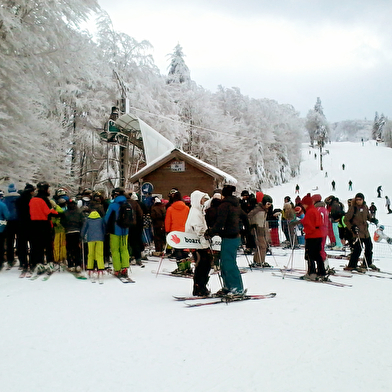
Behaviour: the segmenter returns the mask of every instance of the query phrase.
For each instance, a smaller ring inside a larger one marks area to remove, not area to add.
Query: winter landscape
[[[1,391],[43,391],[188,391],[275,391],[390,391],[392,387],[392,342],[390,336],[392,310],[389,302],[392,285],[391,279],[359,275],[349,277],[332,277],[333,281],[349,284],[353,287],[340,287],[273,276],[271,271],[249,271],[241,276],[250,294],[277,293],[276,298],[192,308],[187,308],[184,303],[173,299],[173,295],[190,295],[192,285],[190,279],[156,275],[159,259],[150,257],[144,268],[132,266],[132,276],[136,284],[124,284],[111,276],[105,276],[103,285],[93,284],[88,280],[78,280],[66,272],[54,273],[48,281],[20,279],[17,267],[0,272],[1,351],[0,368]],[[377,217],[391,236],[392,216],[386,213],[384,196],[392,192],[389,163],[392,158],[392,150],[369,140],[365,144],[345,142],[326,145],[329,154],[324,156],[324,171],[319,171],[319,162],[313,157],[316,151],[303,144],[300,175],[284,185],[262,190],[274,198],[274,208],[282,207],[284,195],[294,196],[295,184],[299,184],[301,197],[308,192],[320,193],[324,198],[333,193],[344,202],[358,192],[364,193],[367,203],[374,201],[378,209]],[[283,257],[280,249],[266,260],[272,265],[281,267],[293,261],[293,267],[304,268],[303,250],[290,251]],[[375,263],[383,271],[392,272],[392,249],[385,243],[375,245]],[[209,285],[213,291],[220,289],[218,276],[212,274]],[[330,265],[340,271],[346,260],[329,259]],[[175,263],[165,258],[160,269],[174,269]],[[244,255],[238,254],[238,265],[246,267],[247,261]],[[383,198],[376,199],[376,187],[383,186]],[[331,191],[331,180],[336,181],[336,192]],[[348,180],[353,181],[353,191],[348,191]],[[370,229],[372,235],[375,228],[374,224]]]

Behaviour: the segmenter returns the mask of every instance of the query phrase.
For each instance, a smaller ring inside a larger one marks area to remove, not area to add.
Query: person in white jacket
[[[392,238],[391,238],[384,233],[384,226],[382,225],[380,225],[375,232],[373,238],[375,242],[379,242],[383,240],[384,239],[386,240],[388,244],[392,244]]]
[[[209,279],[209,272],[211,268],[211,259],[209,242],[204,238],[204,234],[207,228],[204,211],[204,203],[211,198],[206,193],[196,190],[191,195],[191,206],[187,220],[185,224],[185,232],[195,234],[200,237],[200,240],[202,245],[202,249],[193,249],[192,252],[195,264],[195,268],[193,282],[193,296],[208,296],[210,293],[207,288],[207,284]]]

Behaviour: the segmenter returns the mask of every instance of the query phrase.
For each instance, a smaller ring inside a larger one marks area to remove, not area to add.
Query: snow
[[[132,267],[132,276],[137,284],[124,284],[110,276],[105,276],[103,285],[78,280],[66,272],[56,273],[47,281],[19,279],[17,267],[0,273],[1,352],[0,367],[1,390],[6,392],[21,391],[119,391],[199,392],[264,391],[282,392],[293,391],[390,391],[392,386],[392,340],[390,336],[392,309],[389,302],[392,285],[392,280],[359,275],[350,278],[334,277],[335,281],[352,284],[344,288],[272,276],[271,272],[252,271],[242,275],[249,293],[277,293],[276,298],[197,308],[186,308],[183,303],[173,300],[172,295],[191,294],[191,279],[169,277],[150,273],[158,268],[158,258],[150,258],[145,268]],[[382,185],[386,195],[392,194],[389,164],[392,150],[367,141],[363,147],[360,143],[334,143],[327,146],[331,154],[324,156],[324,167],[328,174],[326,179],[313,155],[316,151],[304,145],[301,176],[284,185],[263,191],[273,196],[275,208],[282,207],[285,194],[294,198],[295,185],[299,183],[302,196],[316,187],[323,197],[334,194],[344,201],[361,191],[368,202],[374,201],[378,208],[378,218],[386,227],[391,226],[392,216],[385,213],[384,199],[376,199],[376,187]],[[290,261],[290,253],[286,256],[268,257],[268,263],[282,266]],[[299,268],[304,268],[303,251],[294,251],[293,264]],[[392,271],[389,258],[381,258],[375,262],[383,270]],[[211,290],[219,289],[219,278],[214,274],[210,279]],[[174,269],[175,263],[164,258],[161,268]],[[330,265],[339,269],[345,261],[330,259]],[[246,257],[238,256],[239,266],[247,266]],[[330,191],[332,178],[336,183],[336,192]],[[353,192],[347,191],[350,178],[353,182]]]

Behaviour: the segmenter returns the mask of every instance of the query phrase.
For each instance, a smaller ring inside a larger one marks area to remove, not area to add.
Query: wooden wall
[[[207,193],[211,196],[214,189],[216,189],[219,180],[215,181],[215,179],[187,162],[185,162],[185,171],[180,171],[178,172],[172,171],[172,163],[175,161],[179,161],[179,159],[173,159],[147,175],[143,177],[143,182],[150,182],[154,187],[153,194],[162,194],[163,198],[167,199],[167,196],[170,190],[174,187],[178,189],[182,196],[189,195],[195,190],[199,190]]]

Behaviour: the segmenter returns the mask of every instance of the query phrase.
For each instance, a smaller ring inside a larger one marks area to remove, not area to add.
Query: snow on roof
[[[178,156],[182,158],[186,161],[191,162],[195,166],[212,176],[217,176],[221,178],[223,182],[234,185],[238,182],[234,177],[215,167],[179,149],[175,148],[175,149],[166,152],[148,164],[136,173],[131,177],[131,182],[132,182],[148,174],[160,166],[174,157]]]

